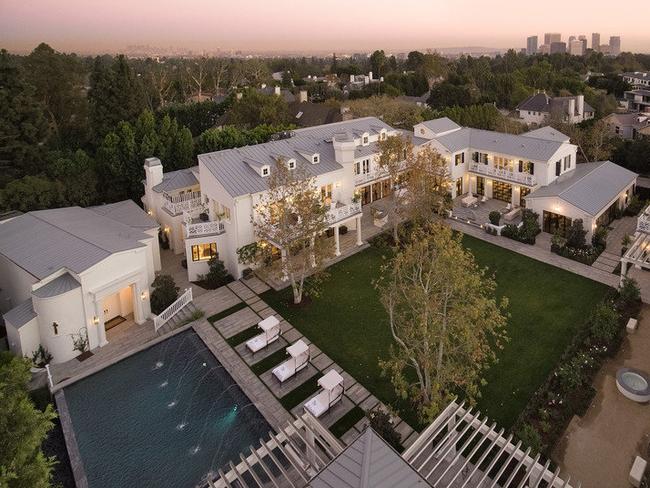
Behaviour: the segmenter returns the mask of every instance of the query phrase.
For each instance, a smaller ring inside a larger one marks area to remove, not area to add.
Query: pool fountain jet
[[[642,371],[630,368],[620,368],[616,374],[616,382],[618,390],[627,398],[639,403],[645,403],[650,402],[650,377]]]

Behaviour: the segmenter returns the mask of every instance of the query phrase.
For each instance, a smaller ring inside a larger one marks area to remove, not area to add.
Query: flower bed
[[[563,355],[555,369],[533,396],[515,423],[514,429],[519,437],[537,452],[550,453],[574,415],[582,416],[587,410],[596,392],[592,386],[593,378],[607,358],[616,354],[622,344],[625,334],[625,325],[630,317],[638,316],[640,308],[640,297],[635,283],[631,280],[627,280],[620,292],[614,293],[598,306]]]
[[[603,252],[604,248],[599,246],[598,247],[592,246],[586,246],[582,248],[576,248],[568,246],[559,246],[555,244],[552,244],[551,249],[552,252],[564,257],[587,265],[591,265],[595,262],[599,255]]]

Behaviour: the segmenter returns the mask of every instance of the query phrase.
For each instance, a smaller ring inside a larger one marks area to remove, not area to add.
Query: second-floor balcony
[[[190,193],[186,193],[181,195],[172,196],[165,194],[163,199],[162,208],[172,215],[174,216],[183,214],[185,212],[191,212],[202,207],[205,204],[203,204],[200,192],[194,192]]]
[[[330,224],[334,224],[341,221],[358,214],[362,212],[362,208],[361,202],[352,202],[349,204],[344,204],[337,202],[330,207],[327,214],[327,219]]]
[[[534,175],[525,172],[511,171],[508,169],[502,168],[498,168],[488,165],[472,162],[469,168],[471,172],[504,180],[529,186],[536,186],[536,180]]]
[[[354,174],[354,182],[355,186],[363,185],[372,181],[388,177],[390,173],[385,169],[377,166],[366,173]],[[406,161],[402,161],[400,165],[399,171],[402,171],[406,169]]]
[[[192,219],[183,223],[185,230],[185,237],[189,238],[221,234],[225,232],[224,222],[220,220],[213,220],[203,221],[199,219]]]

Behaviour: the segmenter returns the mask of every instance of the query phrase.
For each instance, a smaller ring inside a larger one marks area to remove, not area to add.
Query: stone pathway
[[[605,284],[609,286],[617,288],[619,283],[619,277],[611,273],[563,257],[550,252],[550,235],[545,233],[538,234],[535,245],[528,245],[508,238],[487,234],[483,229],[454,220],[450,220],[449,223],[452,228],[471,236],[537,260],[557,267]]]
[[[388,409],[366,389],[307,338],[303,335],[253,292],[253,288],[260,290],[265,289],[257,281],[241,280],[228,285],[229,289],[241,299],[245,301],[248,307],[226,318],[214,323],[214,328],[224,336],[232,337],[236,333],[242,332],[246,327],[233,333],[231,317],[247,310],[259,316],[256,322],[271,315],[275,315],[281,322],[281,338],[266,349],[253,355],[247,349],[244,342],[235,346],[234,350],[242,361],[251,367],[274,353],[301,339],[310,346],[310,361],[308,366],[291,379],[281,383],[272,375],[272,370],[277,364],[261,374],[259,378],[274,397],[280,399],[314,377],[318,378],[333,368],[344,377],[345,394],[342,400],[319,419],[325,426],[330,427],[356,406],[367,412],[375,408]],[[394,417],[395,428],[402,436],[402,442],[406,448],[417,438],[417,433],[399,417]],[[346,444],[355,439],[368,423],[365,417],[341,437]],[[305,402],[318,393],[316,393],[292,408],[291,413],[296,416],[301,413]]]
[[[591,266],[595,268],[611,274],[616,268],[620,263],[620,257],[612,253],[605,249]]]

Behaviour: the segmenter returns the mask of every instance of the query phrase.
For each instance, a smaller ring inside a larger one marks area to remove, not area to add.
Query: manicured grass
[[[238,345],[247,340],[261,333],[258,327],[254,325],[242,331],[227,339],[226,338],[226,342],[233,348]]]
[[[288,356],[284,347],[282,349],[273,353],[267,357],[256,363],[251,366],[251,370],[258,376],[284,361]]]
[[[608,288],[604,285],[465,235],[464,243],[475,255],[478,263],[492,271],[498,284],[497,294],[510,299],[508,333],[511,340],[499,354],[499,361],[488,372],[479,405],[480,409],[504,427],[510,427],[532,394],[550,372],[578,328],[582,326],[591,310],[604,296]],[[266,302],[381,400],[396,407],[405,421],[417,428],[414,410],[407,404],[398,400],[389,381],[381,376],[378,360],[387,357],[392,340],[385,311],[373,286],[385,259],[379,249],[372,247],[330,267],[331,278],[324,286],[323,294],[308,307],[297,309],[289,306],[291,292],[288,288],[279,292],[269,291],[262,297]]]
[[[319,373],[314,375],[299,386],[278,400],[287,411],[288,411],[296,406],[318,391],[320,387],[317,383],[318,380],[321,375]]]
[[[207,319],[212,325],[217,321],[222,319],[248,306],[245,302],[241,302],[221,312],[214,315],[208,317]]]
[[[364,412],[360,407],[356,406],[330,427],[330,431],[337,437],[340,438],[358,422],[365,416]]]

